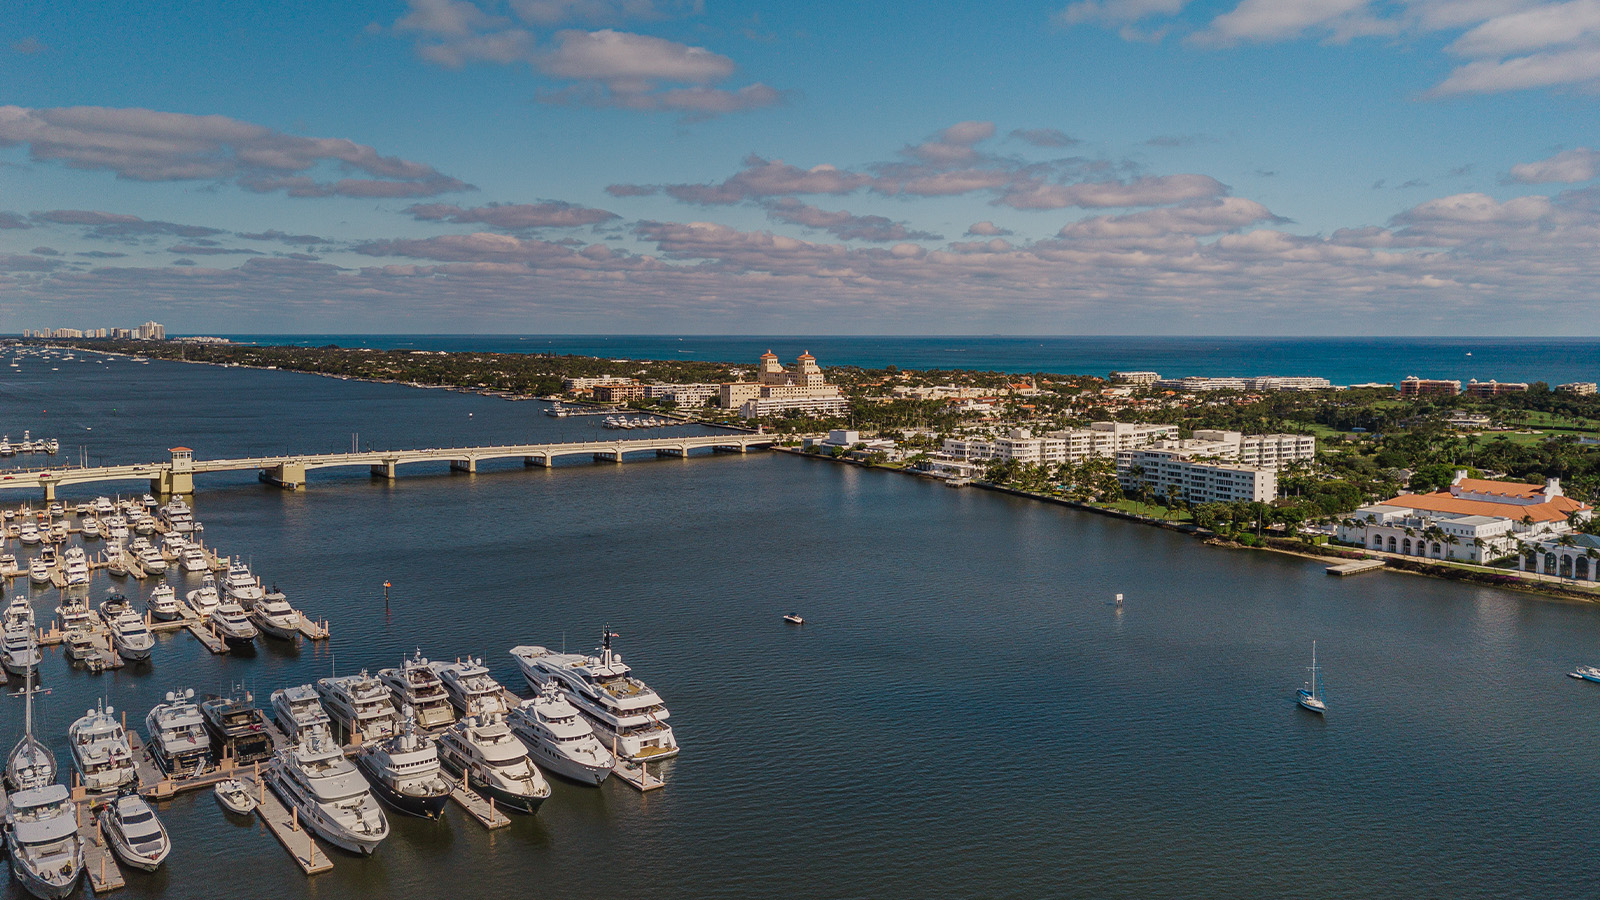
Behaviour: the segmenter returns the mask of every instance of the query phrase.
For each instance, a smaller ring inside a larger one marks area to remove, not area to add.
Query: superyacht
[[[439,677],[417,650],[411,658],[403,660],[401,667],[379,670],[379,680],[393,692],[397,707],[412,707],[420,727],[431,729],[446,726],[455,721],[455,714],[449,697]]]
[[[89,607],[86,598],[80,597],[63,598],[63,604],[56,607],[55,611],[60,621],[60,626],[63,631],[68,632],[92,628],[94,616]]]
[[[208,574],[205,578],[201,588],[187,593],[186,598],[189,604],[201,618],[209,619],[212,612],[217,609],[220,604],[220,599],[214,578]]]
[[[365,742],[390,737],[398,733],[398,716],[392,703],[390,691],[363,669],[359,674],[321,679],[316,683],[316,689],[331,718],[342,730],[348,740]]]
[[[451,790],[450,784],[443,778],[436,743],[418,728],[413,710],[406,706],[401,732],[397,735],[368,745],[356,754],[356,763],[371,784],[378,797],[393,808],[405,814],[434,820],[441,815]]]
[[[311,732],[293,748],[279,751],[276,764],[265,770],[266,782],[296,817],[318,836],[350,852],[366,855],[373,853],[389,831],[389,825],[379,805],[373,798],[366,781],[336,743],[319,733]]]
[[[168,563],[157,548],[147,543],[137,553],[137,559],[139,566],[145,573],[153,575],[162,574],[168,570]]]
[[[164,621],[171,621],[180,617],[181,612],[177,602],[175,590],[170,583],[163,582],[153,589],[148,599],[148,607],[151,615],[156,619]]]
[[[101,703],[71,725],[68,731],[73,763],[78,772],[81,784],[90,791],[113,792],[137,780],[137,776],[130,740],[114,708]]]
[[[330,718],[321,703],[316,690],[309,683],[275,690],[271,696],[273,715],[281,730],[293,741],[299,741],[306,732],[319,730],[329,734],[331,739]]]
[[[77,826],[77,809],[66,786],[45,781],[40,785],[17,791],[9,795],[9,808],[5,812],[5,824],[9,833],[9,860],[12,874],[30,894],[43,900],[68,897],[75,889],[84,869],[84,850]]]
[[[248,566],[235,560],[230,565],[223,584],[223,591],[225,596],[238,602],[241,607],[248,609],[265,596],[259,580],[252,575]]]
[[[142,617],[129,607],[125,605],[117,612],[108,615],[104,603],[101,609],[102,618],[106,619],[111,633],[113,646],[119,656],[131,662],[149,660],[154,646],[154,637]]]
[[[166,772],[193,775],[206,771],[210,764],[210,742],[204,726],[204,718],[192,700],[194,692],[191,688],[181,693],[169,692],[165,695],[165,701],[152,709],[145,722],[152,755]]]
[[[610,775],[616,760],[594,734],[590,726],[564,697],[560,687],[553,679],[546,682],[537,698],[524,702],[508,716],[511,730],[526,746],[533,761],[550,772],[580,783],[598,786]]]
[[[518,646],[510,651],[527,681],[536,689],[541,689],[546,682],[557,681],[569,701],[592,727],[597,737],[619,757],[634,761],[650,761],[670,758],[680,753],[671,728],[667,723],[668,710],[654,690],[629,674],[631,670],[611,648],[612,632],[605,631],[599,657],[559,653],[537,646]]]
[[[243,608],[235,600],[229,599],[211,612],[209,619],[213,630],[231,647],[238,647],[251,644],[259,632]]]
[[[25,597],[18,594],[4,611],[0,628],[0,666],[15,675],[26,675],[36,670],[41,659],[41,654],[38,644],[33,610]]]
[[[179,533],[188,533],[194,531],[194,522],[192,511],[181,497],[174,497],[169,503],[162,507],[159,512],[162,519],[170,529]]]
[[[438,736],[439,757],[445,768],[463,779],[472,790],[493,800],[499,808],[533,815],[551,792],[550,786],[529,759],[527,749],[512,733],[501,716],[464,718]]]
[[[250,621],[263,633],[270,637],[282,640],[295,641],[300,638],[299,623],[301,614],[289,604],[284,594],[275,589],[265,594],[264,598],[255,604],[249,614]]]
[[[220,759],[231,758],[237,766],[271,758],[273,749],[265,715],[252,705],[253,698],[248,692],[231,697],[212,697],[200,703],[199,707],[216,757]]]
[[[496,715],[509,713],[511,709],[502,685],[491,677],[481,658],[469,657],[462,661],[451,663],[433,662],[431,666],[441,681],[452,704],[462,716]]]
[[[207,557],[203,548],[198,542],[188,542],[181,553],[181,568],[187,573],[208,572],[209,568]]]
[[[67,587],[80,587],[88,585],[91,580],[91,574],[85,551],[80,546],[74,546],[65,551],[64,558],[64,574]]]

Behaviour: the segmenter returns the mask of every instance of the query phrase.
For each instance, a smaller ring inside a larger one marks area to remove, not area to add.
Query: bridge
[[[751,447],[766,448],[774,443],[770,435],[740,433],[624,440],[399,450],[381,450],[343,453],[257,457],[234,459],[195,459],[191,448],[173,448],[171,461],[132,465],[50,468],[34,471],[0,472],[0,489],[40,489],[47,501],[54,500],[59,487],[113,481],[148,480],[151,492],[160,495],[193,493],[195,475],[218,472],[258,470],[261,480],[293,491],[305,487],[307,473],[316,469],[367,465],[374,476],[395,479],[398,466],[426,462],[448,462],[452,470],[473,473],[481,461],[521,457],[526,466],[552,467],[557,457],[588,456],[595,460],[620,464],[628,454],[652,453],[656,456],[687,457],[693,449],[710,449],[717,452],[747,453]]]

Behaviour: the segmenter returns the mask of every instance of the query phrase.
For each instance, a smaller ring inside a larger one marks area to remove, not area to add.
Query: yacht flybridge
[[[453,663],[434,662],[430,664],[442,683],[451,703],[462,716],[476,716],[506,714],[510,712],[511,705],[501,684],[491,676],[482,659],[469,656]]]
[[[424,730],[446,726],[455,721],[455,714],[448,694],[439,677],[418,649],[412,657],[404,660],[399,668],[387,668],[379,671],[379,680],[393,692],[396,706],[413,708],[418,723]]]
[[[399,718],[391,700],[390,691],[377,679],[362,670],[360,674],[320,679],[316,684],[316,689],[329,715],[349,740],[363,742],[390,737],[399,732]]]
[[[599,656],[558,653],[540,646],[518,646],[510,651],[527,681],[536,690],[552,680],[559,684],[567,699],[591,726],[598,737],[618,757],[634,761],[650,761],[671,758],[680,752],[667,720],[668,710],[654,690],[630,674],[631,670],[611,648],[612,633],[608,630],[603,633]]]

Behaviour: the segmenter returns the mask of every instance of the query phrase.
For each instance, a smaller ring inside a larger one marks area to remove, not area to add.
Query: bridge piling
[[[370,467],[371,475],[375,477],[385,478],[389,480],[395,480],[397,476],[397,464],[395,460],[384,460],[383,462],[374,464]]]
[[[472,474],[476,473],[476,464],[477,460],[474,457],[461,460],[452,460],[450,464],[452,470]]]

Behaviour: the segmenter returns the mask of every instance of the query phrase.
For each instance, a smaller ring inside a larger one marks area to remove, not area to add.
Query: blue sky
[[[0,329],[133,323],[153,316],[177,332],[626,332],[1325,334],[1595,334],[1593,287],[1600,272],[1600,142],[1593,133],[1600,72],[1600,0],[1100,0],[996,4],[939,3],[820,6],[657,0],[405,0],[361,3],[10,4],[0,35]]]

